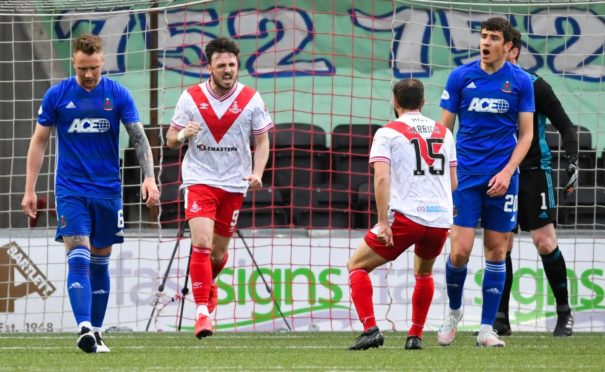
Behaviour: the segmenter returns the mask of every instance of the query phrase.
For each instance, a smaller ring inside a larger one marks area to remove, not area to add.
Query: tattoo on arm
[[[145,177],[154,177],[153,160],[151,149],[147,138],[145,134],[141,123],[139,122],[125,126],[128,133],[133,144],[138,161],[143,171]]]

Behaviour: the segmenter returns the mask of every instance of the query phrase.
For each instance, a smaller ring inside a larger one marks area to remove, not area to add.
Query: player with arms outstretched
[[[397,119],[377,131],[371,148],[369,162],[374,168],[374,185],[378,222],[367,234],[349,261],[348,265],[351,296],[359,318],[364,327],[364,331],[349,349],[360,350],[382,346],[384,339],[375,320],[372,298],[373,289],[369,274],[377,267],[394,260],[412,245],[415,245],[414,272],[416,281],[412,298],[412,325],[408,333],[405,349],[422,349],[422,333],[434,292],[432,268],[436,258],[441,252],[452,223],[453,207],[451,192],[456,188],[456,153],[452,132],[445,127],[422,115],[420,111],[424,104],[424,88],[422,83],[414,78],[399,81],[393,88],[395,112]]]
[[[68,271],[67,284],[70,301],[80,332],[77,344],[80,349],[86,352],[110,352],[101,335],[101,331],[108,301],[110,288],[109,263],[112,245],[124,241],[119,149],[120,121],[124,124],[132,142],[144,175],[141,193],[149,208],[158,202],[159,194],[154,175],[152,153],[132,97],[124,86],[101,75],[104,61],[101,38],[86,33],[74,40],[72,60],[77,75],[52,86],[46,93],[38,113],[38,121],[28,149],[25,192],[22,202],[22,209],[29,218],[35,219],[37,212],[37,199],[35,187],[52,128],[56,129],[57,149],[55,175],[55,188],[58,225],[55,240],[63,242],[67,252]]]
[[[210,79],[204,83],[193,85],[183,92],[177,103],[171,125],[167,133],[167,143],[170,148],[177,148],[187,141],[188,148],[182,164],[183,189],[185,190],[185,211],[192,237],[192,250],[190,262],[190,271],[193,295],[196,306],[195,336],[199,338],[211,336],[213,332],[210,316],[216,306],[218,293],[216,279],[228,260],[227,248],[236,226],[244,195],[249,188],[256,190],[262,187],[261,179],[269,156],[269,142],[268,131],[274,126],[259,92],[238,82],[239,48],[231,39],[220,37],[209,42],[205,48]],[[255,141],[254,165],[250,149],[250,137],[252,133]]]
[[[458,324],[462,317],[462,302],[463,288],[467,273],[467,266],[475,238],[475,228],[480,220],[484,231],[484,253],[486,262],[482,287],[483,299],[480,330],[477,339],[477,346],[505,346],[492,328],[504,286],[505,274],[505,260],[509,234],[517,222],[518,167],[531,145],[534,106],[532,82],[528,74],[518,67],[506,61],[512,42],[512,27],[509,22],[502,18],[495,17],[481,22],[480,59],[454,69],[448,78],[441,100],[443,111],[441,123],[453,130],[456,116],[460,119],[456,138],[459,185],[453,196],[455,209],[454,224],[451,231],[452,247],[446,263],[446,280],[450,311],[438,334],[439,345],[450,345],[454,340]]]
[[[542,260],[545,273],[556,301],[557,322],[554,331],[554,336],[564,337],[572,335],[573,321],[569,300],[566,263],[562,253],[559,249],[555,232],[556,210],[554,189],[551,164],[552,156],[545,137],[546,117],[561,134],[568,162],[567,171],[569,179],[564,188],[567,193],[573,192],[577,182],[578,141],[575,128],[549,84],[539,76],[529,73],[533,81],[536,111],[533,128],[533,140],[528,153],[520,165],[518,225],[524,231],[530,231],[533,242]],[[506,257],[506,278],[504,290],[494,325],[494,329],[501,335],[511,335],[511,330],[509,319],[509,301],[513,277],[511,254],[514,238],[511,234]],[[514,30],[511,50],[508,55],[508,61],[517,64],[522,44],[520,31]]]

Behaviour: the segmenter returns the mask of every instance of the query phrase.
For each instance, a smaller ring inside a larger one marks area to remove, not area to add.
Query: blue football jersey
[[[458,172],[472,174],[494,174],[503,169],[508,162],[517,143],[518,125],[518,116],[520,112],[535,112],[533,84],[529,75],[519,67],[507,62],[495,73],[489,74],[480,68],[480,61],[475,61],[458,67],[451,72],[442,95],[440,106],[447,111],[457,114],[459,125],[456,137],[456,147],[458,159]]]
[[[141,121],[132,97],[125,87],[103,76],[96,88],[89,92],[78,85],[75,77],[71,77],[53,86],[46,92],[38,113],[38,124],[45,126],[56,126],[57,154],[55,168],[55,184],[57,196],[88,196],[104,198],[121,197],[119,146],[120,121],[126,125]]]

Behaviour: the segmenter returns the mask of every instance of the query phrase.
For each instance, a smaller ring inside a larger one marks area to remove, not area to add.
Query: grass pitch
[[[578,333],[569,338],[555,338],[549,333],[518,333],[504,338],[507,343],[505,348],[480,348],[475,346],[475,337],[469,332],[460,332],[454,344],[448,347],[438,347],[435,333],[425,333],[423,351],[404,351],[405,334],[385,332],[385,347],[363,351],[347,351],[357,334],[347,332],[291,333],[218,333],[211,337],[199,340],[190,333],[109,333],[105,335],[106,344],[113,350],[107,354],[85,354],[75,347],[76,335],[63,333],[49,334],[32,334],[16,333],[0,335],[0,370],[42,370],[49,371],[72,370],[121,370],[125,371],[142,370],[205,370],[283,370],[287,371],[314,370],[364,371],[371,370],[516,370],[605,370],[605,336],[601,333]]]

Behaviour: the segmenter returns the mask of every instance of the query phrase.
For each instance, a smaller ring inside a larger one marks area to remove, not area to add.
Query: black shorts
[[[522,170],[520,174],[518,201],[518,224],[522,231],[529,231],[537,229],[551,223],[556,224],[556,205],[554,185],[551,171],[541,170]]]

